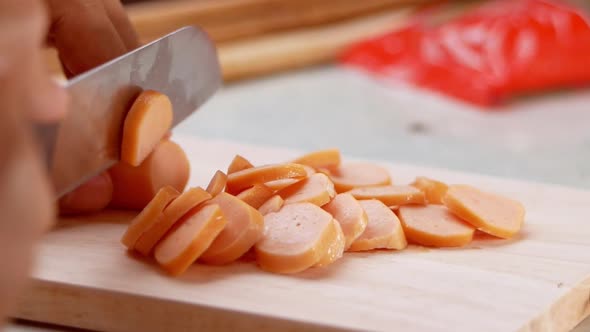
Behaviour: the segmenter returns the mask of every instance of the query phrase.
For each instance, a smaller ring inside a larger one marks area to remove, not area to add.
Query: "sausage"
[[[443,198],[443,203],[451,212],[472,225],[481,231],[500,238],[511,238],[518,233],[524,223],[525,211],[524,207],[520,202],[496,194],[485,192],[471,186],[465,185],[451,185]]]
[[[227,179],[226,190],[229,193],[234,195],[256,184],[263,184],[271,181],[288,178],[297,179],[301,179],[307,176],[306,170],[303,165],[288,163],[286,164],[274,164],[255,167],[246,169],[229,174]]]
[[[395,186],[390,185],[386,186],[380,186],[357,188],[353,189],[348,192],[357,199],[360,200],[376,199],[388,206],[397,206],[409,204],[426,204],[426,200],[424,192],[412,186]]]
[[[218,236],[202,255],[200,261],[210,264],[220,265],[229,263],[239,258],[252,248],[257,241],[261,238],[264,230],[264,219],[260,212],[231,194],[223,192],[216,196],[205,204],[207,205],[212,204],[219,206],[228,223]]]
[[[173,225],[192,209],[213,197],[211,195],[200,187],[192,188],[182,193],[167,205],[160,216],[138,239],[134,246],[134,249],[146,256],[150,255],[153,248],[172,227]]]
[[[113,184],[113,195],[109,207],[121,209],[141,210],[153,199],[158,190],[165,186],[170,186],[174,188],[179,192],[184,191],[189,179],[190,167],[189,162],[184,152],[180,146],[171,140],[166,140],[159,143],[154,150],[138,167],[134,167],[121,161],[109,170]]]
[[[249,161],[240,155],[236,155],[228,167],[227,174],[231,174],[242,170],[254,167]]]
[[[364,251],[376,249],[394,249],[401,250],[407,247],[407,241],[399,220],[397,216],[384,204],[378,200],[373,199],[369,200],[358,200],[367,215],[368,219],[368,223],[365,230],[352,244],[348,250],[351,251]]]
[[[323,169],[320,171],[328,173],[335,186],[336,191],[340,193],[348,191],[354,188],[371,186],[390,185],[392,182],[389,172],[384,168],[375,164],[356,162],[354,163],[342,163],[338,168],[331,170],[327,169]]]
[[[279,211],[284,204],[284,200],[278,195],[274,195],[258,208],[259,211],[263,216],[269,213],[275,212]]]
[[[337,195],[332,201],[324,206],[323,209],[330,213],[339,223],[342,229],[345,239],[345,250],[348,250],[353,241],[363,233],[367,225],[368,221],[367,215],[357,199],[355,199],[350,193],[343,193]]]
[[[428,205],[426,206],[404,206],[400,207],[397,214],[401,222],[405,234],[409,241],[420,245],[438,247],[458,247],[466,245],[472,241],[475,229],[470,225],[449,212],[446,207],[439,205]]]
[[[194,208],[179,221],[174,226],[161,242],[158,243],[154,250],[154,256],[159,265],[170,274],[174,276],[182,274],[190,265],[194,263],[211,244],[226,225],[227,221],[223,214],[219,205],[213,204]]]
[[[324,168],[331,169],[335,168],[339,166],[341,162],[341,155],[339,149],[332,148],[334,149],[328,149],[311,152],[299,157],[291,162],[309,166],[315,169],[322,169]]]
[[[219,169],[214,175],[210,181],[208,185],[206,190],[211,196],[215,196],[222,192],[225,188],[227,181],[227,175],[221,171]]]
[[[241,192],[237,197],[254,208],[257,209],[269,199],[274,195],[274,191],[269,188],[263,184],[257,184],[252,187]]]
[[[335,197],[336,193],[332,181],[324,174],[320,173],[316,173],[303,180],[296,183],[277,192],[277,194],[283,198],[286,204],[298,203],[303,202],[308,202],[320,206],[322,206],[328,203]]]
[[[169,98],[165,95],[156,91],[150,90],[146,90],[139,94],[126,116],[123,127],[121,151],[121,160],[126,163],[135,167],[139,166],[152,151],[157,144],[163,139],[171,128],[173,117],[172,104]]]
[[[333,263],[339,259],[343,257],[345,246],[345,239],[344,234],[340,225],[334,218],[332,222],[335,232],[333,239],[331,240],[331,244],[327,246],[326,252],[321,256],[319,260],[314,266],[317,267],[324,267]]]
[[[285,205],[277,212],[268,214],[264,217],[264,221],[266,230],[262,238],[255,246],[257,262],[261,269],[271,272],[285,274],[299,273],[315,265],[325,255],[336,236],[337,230],[334,225],[332,216],[316,205],[307,202]]]
[[[287,179],[283,179],[272,181],[265,183],[266,186],[271,189],[275,191],[281,190],[285,188],[302,180],[302,178],[297,179],[293,179],[289,178]],[[316,173],[315,169],[309,166],[303,165],[302,165],[306,170],[307,174],[307,178],[308,177]]]
[[[448,189],[448,187],[445,183],[425,177],[420,176],[415,179],[415,181],[410,184],[415,187],[424,192],[424,193],[429,204],[442,204],[442,199]]]
[[[155,196],[139,214],[134,218],[124,234],[121,241],[128,249],[132,249],[135,245],[136,242],[144,232],[156,223],[167,205],[175,199],[180,193],[174,188],[170,186],[165,186],[158,191]]]

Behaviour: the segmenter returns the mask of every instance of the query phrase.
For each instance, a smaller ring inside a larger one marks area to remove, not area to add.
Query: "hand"
[[[48,42],[58,50],[64,73],[69,77],[82,73],[138,47],[139,43],[137,36],[119,0],[46,0],[49,10],[51,25],[48,35]],[[60,213],[86,213],[101,210],[110,202],[113,188],[112,182],[107,171],[86,183],[60,200]]]
[[[14,307],[16,297],[25,285],[33,255],[34,245],[42,234],[48,229],[54,219],[55,212],[50,187],[44,171],[30,126],[32,120],[41,121],[50,121],[60,118],[65,111],[67,99],[65,91],[51,81],[47,72],[44,68],[41,49],[44,42],[48,24],[45,9],[38,0],[0,0],[0,254],[1,268],[0,277],[0,324]]]
[[[56,213],[52,193],[31,128],[32,121],[54,121],[63,116],[67,107],[67,93],[52,81],[45,66],[42,48],[48,42],[58,49],[65,73],[69,76],[76,75],[126,52],[138,45],[137,39],[121,5],[118,0],[46,0],[0,0],[0,259],[2,266],[0,277],[0,326],[8,314],[14,309],[16,298],[25,285],[31,264],[36,243],[52,224]],[[62,210],[75,211],[89,211],[103,208],[110,197],[112,190],[111,180],[105,175],[101,175],[86,184],[60,202]],[[93,197],[91,201],[88,196],[89,192]]]

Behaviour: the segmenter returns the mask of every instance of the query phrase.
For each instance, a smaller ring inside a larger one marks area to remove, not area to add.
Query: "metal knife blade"
[[[120,158],[120,147],[124,118],[132,103],[141,90],[153,89],[167,95],[173,104],[174,114],[173,127],[178,124],[204,104],[222,85],[221,71],[215,47],[205,32],[195,27],[185,27],[72,79],[65,85],[70,96],[69,113],[58,123],[39,127],[37,131],[42,149],[45,155],[50,177],[58,198],[114,165]]]

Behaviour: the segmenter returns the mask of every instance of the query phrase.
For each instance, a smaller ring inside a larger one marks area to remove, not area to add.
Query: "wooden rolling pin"
[[[272,34],[245,40],[218,44],[219,55],[225,81],[229,82],[266,75],[287,70],[325,63],[333,61],[344,48],[361,39],[396,29],[408,21],[413,12],[413,8],[405,8],[331,24],[322,26]]]
[[[156,1],[133,3],[126,6],[131,19],[139,34],[145,43],[186,25],[198,25],[206,30],[215,42],[222,42],[256,36],[261,34],[305,27],[316,26],[391,9],[400,8],[408,5],[423,4],[429,0],[332,0],[328,1],[306,0],[177,0],[173,1]]]
[[[230,82],[263,76],[288,70],[326,63],[333,61],[340,53],[345,48],[359,40],[394,30],[407,23],[420,7],[419,1],[409,1],[415,5],[401,6],[402,0],[394,1],[381,1],[380,4],[397,2],[397,6],[393,9],[381,10],[369,15],[356,15],[350,18],[337,20],[319,25],[315,24],[295,29],[285,30],[281,29],[272,33],[267,33],[253,37],[227,41],[218,41],[217,45],[225,82]],[[433,24],[447,20],[482,2],[477,0],[455,1],[439,8],[428,17]],[[318,23],[322,20],[318,17],[333,17],[336,12],[334,4],[339,3],[343,6],[348,3],[349,14],[353,13],[354,4],[362,1],[332,0],[334,1],[314,1],[319,4],[329,2],[332,6],[323,8],[325,16],[320,15],[321,11],[316,12],[316,21],[301,19],[306,17],[310,18],[314,15],[300,16],[299,25],[314,22]],[[250,3],[264,1],[271,3],[281,2],[278,0],[226,0],[230,2]],[[371,2],[376,6],[379,1],[367,0],[362,2],[367,8]],[[282,3],[288,4],[296,1],[283,0]],[[298,3],[312,2],[309,0],[302,0]],[[311,9],[314,5],[307,4]]]

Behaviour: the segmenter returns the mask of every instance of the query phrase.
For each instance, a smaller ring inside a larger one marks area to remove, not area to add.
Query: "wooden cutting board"
[[[590,192],[557,187],[406,165],[382,163],[391,169],[395,183],[407,183],[418,175],[427,175],[452,183],[468,183],[521,200],[527,209],[526,223],[520,236],[514,240],[477,239],[469,248],[437,250],[412,246],[402,252],[388,251],[347,254],[334,265],[291,276],[284,276],[263,272],[251,262],[240,262],[222,268],[195,264],[185,275],[176,279],[167,276],[152,263],[128,254],[119,241],[131,216],[123,213],[109,212],[83,220],[64,220],[42,243],[31,290],[22,303],[17,317],[91,329],[114,331],[292,331],[296,330],[449,331],[568,331],[590,313]],[[192,167],[191,184],[205,186],[215,169],[225,169],[234,154],[239,153],[258,163],[278,162],[290,159],[301,152],[224,142],[177,138],[191,157]]]

